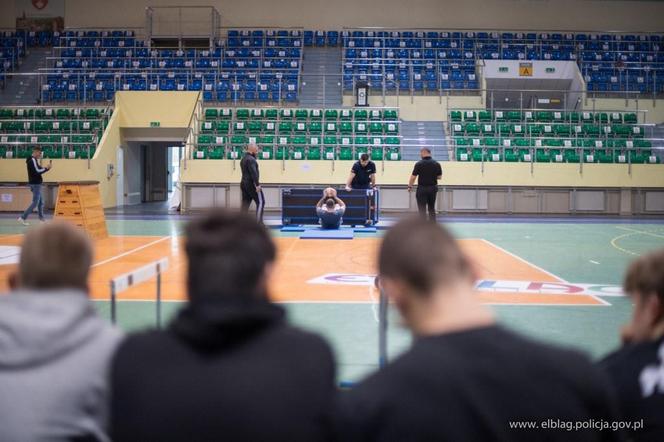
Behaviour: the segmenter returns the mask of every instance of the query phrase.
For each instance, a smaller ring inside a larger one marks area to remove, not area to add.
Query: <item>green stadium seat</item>
[[[397,123],[390,122],[388,123],[384,123],[384,133],[386,134],[393,135],[397,135],[399,131],[399,127]]]
[[[276,131],[277,123],[273,121],[264,121],[262,124],[262,131],[263,133],[274,134]]]
[[[369,119],[373,121],[381,121],[383,118],[383,114],[381,110],[373,109],[369,111]]]
[[[312,134],[320,134],[322,131],[322,122],[320,121],[313,121],[308,124],[308,132]]]
[[[337,132],[337,123],[333,122],[326,122],[324,128],[324,132],[327,134],[333,134]]]
[[[282,109],[280,112],[280,116],[282,120],[291,120],[294,118],[294,114],[292,110],[287,108],[288,109]],[[277,154],[279,154],[278,151]]]
[[[481,130],[482,134],[486,136],[495,134],[495,129],[493,125],[492,124],[484,123],[485,124],[481,124]]]
[[[383,113],[383,119],[387,121],[394,121],[398,120],[398,112],[395,110],[391,109],[389,110],[384,110]]]
[[[306,150],[305,146],[301,145],[299,146],[294,146],[291,153],[291,159],[296,160],[302,160],[306,159]]]
[[[348,109],[344,109],[339,112],[339,120],[345,121],[352,120],[353,116],[352,111]]]
[[[341,122],[339,126],[339,130],[341,134],[352,134],[353,132],[353,127],[352,123],[348,122]]]
[[[218,119],[218,110],[214,108],[209,108],[205,110],[205,120],[209,121]]]
[[[512,122],[520,122],[523,120],[521,111],[508,111],[507,114],[507,121]]]
[[[332,146],[325,146],[324,149],[324,159],[329,160],[334,160],[336,157],[336,148]]]
[[[600,127],[596,125],[592,124],[584,124],[582,127],[582,132],[585,136],[590,137],[598,137],[600,134]]]
[[[244,135],[233,135],[231,138],[231,144],[236,145],[245,146],[248,142],[248,137]]]
[[[307,124],[303,121],[296,121],[298,122],[294,123],[294,128],[293,132],[296,134],[303,134],[307,132]]]
[[[284,121],[280,122],[278,127],[279,133],[280,134],[291,134],[293,129],[293,125],[292,122],[288,121]]]
[[[535,115],[535,119],[539,122],[552,122],[553,120],[553,112],[549,111],[537,111]]]
[[[636,113],[626,113],[624,114],[623,115],[623,122],[626,124],[637,124],[638,121]]]
[[[56,112],[55,117],[58,119],[69,119],[71,116],[70,110],[68,109],[58,109]]]
[[[472,151],[472,161],[476,162],[480,162],[488,160],[487,159],[486,151],[482,148],[473,148]]]
[[[372,134],[378,135],[382,135],[384,126],[382,123],[378,122],[371,122],[369,126],[369,132]]]
[[[563,152],[564,161],[568,163],[579,163],[580,161],[580,157],[578,151],[575,149],[565,149]]]
[[[241,108],[236,110],[236,119],[239,120],[248,120],[250,117],[250,113],[249,109]]]
[[[214,124],[213,122],[202,122],[200,126],[200,132],[204,133],[208,133],[213,132]]]
[[[252,108],[250,112],[250,117],[252,120],[259,119],[263,119],[264,115],[264,110],[260,108]]]
[[[210,159],[214,159],[219,160],[224,159],[225,148],[221,147],[214,147],[209,149],[208,148],[208,153],[207,158]]]
[[[464,125],[461,123],[453,123],[452,126],[452,131],[453,135],[462,135],[465,133],[464,130]]]
[[[533,153],[532,155],[531,149],[525,148],[520,148],[519,151],[519,158],[521,162],[532,162],[533,158]]]
[[[464,127],[465,133],[470,136],[475,135],[479,135],[480,133],[480,125],[476,123],[466,123]]]
[[[262,125],[260,121],[252,120],[254,121],[249,121],[248,126],[248,130],[250,134],[260,134],[262,131]]]
[[[343,161],[349,161],[353,160],[353,156],[352,147],[343,146],[339,148],[339,159]]]
[[[212,144],[212,139],[213,139],[211,135],[199,135],[198,138],[198,145],[201,146],[206,146]]]
[[[562,123],[566,122],[568,117],[566,113],[564,112],[559,111],[555,111],[551,114],[553,114],[553,120],[551,120],[555,123]]]
[[[507,116],[506,112],[502,111],[495,111],[494,114],[493,113],[496,122],[503,122],[507,121]]]
[[[297,109],[295,112],[295,118],[296,120],[305,121],[308,119],[309,112],[305,109]]]
[[[327,146],[335,147],[338,143],[338,140],[336,136],[324,136],[323,141],[324,145]]]
[[[320,121],[322,118],[323,114],[321,110],[319,109],[311,109],[309,113],[309,119],[313,121]]]
[[[353,114],[353,116],[354,120],[359,121],[366,121],[368,118],[368,114],[367,110],[359,109],[361,110],[355,110]]]
[[[311,160],[316,161],[321,160],[321,150],[320,146],[309,146],[307,149],[306,155],[308,160]]]
[[[288,160],[289,158],[289,148],[286,146],[279,146],[276,148],[275,159],[280,160]]]
[[[471,157],[471,155],[469,152],[468,148],[464,146],[465,147],[457,147],[455,150],[455,156],[457,161],[470,161]]]
[[[453,122],[461,122],[462,120],[462,112],[460,111],[451,111],[450,114],[450,121]]]
[[[361,155],[370,153],[369,152],[369,150],[368,146],[364,145],[360,145],[362,146],[356,146],[355,149],[354,159],[357,160],[359,160]]]
[[[228,134],[230,131],[230,122],[228,121],[218,121],[216,125],[216,132],[219,133],[224,134]]]
[[[371,149],[370,157],[372,161],[382,161],[384,156],[384,151],[383,147],[377,146],[372,146]]]
[[[278,110],[276,109],[271,109],[273,108],[269,109],[265,109],[264,116],[266,120],[274,121],[278,119]]]
[[[517,162],[519,161],[519,157],[518,153],[516,149],[509,148],[504,150],[504,158],[506,162]]]
[[[477,120],[477,112],[473,111],[465,111],[463,114],[464,123],[465,122],[476,122]]]
[[[391,148],[388,148],[385,155],[385,159],[391,161],[400,161],[401,159],[401,152],[399,148],[393,147],[389,147]]]
[[[613,124],[621,124],[623,121],[622,114],[618,112],[614,112],[610,114],[610,122]]]
[[[367,134],[368,132],[368,126],[366,122],[356,122],[355,125],[355,134]],[[342,123],[342,134],[343,132],[343,127],[344,123]]]
[[[642,127],[640,126],[632,126],[632,137],[636,138],[640,138],[644,136],[644,132]]]
[[[401,139],[398,137],[386,137],[384,140],[387,145],[397,146],[401,144]]]
[[[580,121],[584,123],[590,123],[590,124],[594,123],[595,119],[594,118],[593,113],[589,112],[582,112],[580,115]]]
[[[247,133],[248,131],[248,122],[244,121],[236,121],[233,125],[233,133]]]
[[[595,119],[596,123],[603,124],[605,124],[609,122],[609,118],[607,113],[601,112],[597,113],[595,113]]]
[[[279,135],[276,140],[278,145],[282,147],[285,146],[287,146],[291,144],[291,137],[287,136],[285,136]]]
[[[572,130],[572,126],[571,126],[567,124],[554,124],[553,128],[553,132],[555,136],[560,137],[567,137],[571,136]]]
[[[232,109],[228,108],[224,108],[219,110],[219,118],[221,119],[228,120],[232,119],[233,112]]]
[[[490,122],[493,120],[491,111],[482,110],[484,111],[478,111],[478,118],[480,122]]]
[[[551,162],[551,158],[550,151],[547,149],[538,148],[537,150],[536,148],[535,161],[538,162]]]
[[[610,149],[597,149],[595,152],[598,158],[598,162],[601,163],[613,163],[613,151]]]
[[[336,121],[338,118],[338,111],[333,109],[327,109],[329,110],[325,110],[324,115],[325,120],[328,121]]]

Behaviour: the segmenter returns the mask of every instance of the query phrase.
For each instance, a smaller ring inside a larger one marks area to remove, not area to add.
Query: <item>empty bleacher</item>
[[[374,161],[388,160],[393,161],[401,159],[398,110],[394,109],[353,109],[231,108],[207,108],[204,112],[204,120],[198,124],[198,133],[192,155],[193,159],[240,159],[249,142],[257,143],[259,150],[258,158],[265,160],[352,160],[367,152]]]
[[[182,49],[150,48],[130,31],[92,31],[68,32],[56,38],[55,56],[52,60],[42,88],[42,102],[77,101],[108,101],[117,90],[203,91],[203,100],[211,102],[225,102],[296,103],[298,96],[302,54],[302,31],[296,30],[229,30],[226,39],[221,39],[213,49]]]
[[[41,147],[45,158],[56,159],[89,159],[93,157],[97,146],[101,138],[112,112],[111,108],[77,108],[65,107],[55,108],[33,107],[6,107],[0,109],[0,158],[26,158],[30,156],[33,148],[37,146]]]
[[[659,163],[661,158],[653,154],[651,141],[645,137],[649,127],[638,123],[638,115],[632,112],[579,112],[539,110],[530,111],[508,110],[452,110],[449,114],[449,132],[453,138],[454,156],[457,161],[482,161],[581,163]]]
[[[342,31],[344,88],[350,91],[355,81],[367,81],[374,89],[384,89],[391,93],[438,93],[442,90],[471,90],[479,88],[476,66],[481,59],[501,60],[577,60],[589,91],[604,92],[630,91],[644,93],[664,93],[664,35],[655,34],[524,33],[518,32],[374,31],[358,31]]]

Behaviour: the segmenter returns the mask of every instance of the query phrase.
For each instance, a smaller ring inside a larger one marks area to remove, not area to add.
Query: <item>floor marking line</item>
[[[380,323],[377,306],[378,302],[374,294],[374,286],[368,286],[369,290],[369,296],[372,302],[371,308],[373,313],[374,319],[376,323]]]
[[[598,262],[593,260],[589,260],[590,263],[598,265],[601,263]]]
[[[636,234],[640,234],[652,236],[657,238],[664,239],[664,235],[657,234],[652,232],[639,230],[621,226],[616,226],[617,229],[633,232]]]
[[[634,252],[623,248],[617,245],[617,241],[624,238],[632,236],[637,234],[639,233],[633,232],[631,233],[626,233],[615,237],[610,241],[610,245],[616,249],[617,250],[630,255],[635,256],[640,256],[640,254]]]
[[[480,240],[503,252],[520,261],[548,275],[559,280],[559,282],[569,283],[568,281],[538,266],[515,254],[501,247],[486,239],[482,238]]]
[[[107,263],[131,254],[149,247],[156,244],[173,238],[173,236],[167,236],[158,239],[149,243],[143,245],[109,258],[94,264],[90,267],[95,267],[103,265]]]

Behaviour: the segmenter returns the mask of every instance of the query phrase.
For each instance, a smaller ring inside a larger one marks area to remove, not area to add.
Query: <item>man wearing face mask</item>
[[[240,163],[242,176],[240,186],[242,194],[242,211],[247,212],[252,201],[256,203],[256,220],[262,224],[265,201],[259,178],[259,167],[256,158],[258,149],[256,143],[250,143],[245,154]]]
[[[643,426],[640,430],[631,429],[630,435],[634,441],[664,441],[664,248],[639,258],[630,265],[624,283],[624,291],[633,303],[633,313],[630,321],[622,330],[623,347],[601,361],[599,365],[608,372],[616,387],[624,419],[628,421],[641,422]]]

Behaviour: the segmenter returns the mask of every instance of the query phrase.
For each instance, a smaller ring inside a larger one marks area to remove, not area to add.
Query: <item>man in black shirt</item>
[[[375,163],[370,160],[368,154],[365,153],[360,156],[360,160],[353,164],[346,186],[346,190],[357,189],[364,190],[375,187],[375,182],[376,168]]]
[[[418,186],[416,194],[416,198],[419,212],[422,217],[427,217],[427,207],[429,219],[435,222],[436,218],[435,206],[438,189],[438,182],[442,176],[442,169],[439,163],[432,159],[430,149],[426,148],[422,148],[420,152],[422,159],[415,164],[412,174],[409,180],[408,191],[411,192],[416,178],[418,179]]]
[[[328,440],[331,432],[333,402],[335,393],[333,356],[328,345],[318,336],[292,327],[286,322],[284,309],[269,300],[268,285],[276,254],[275,246],[265,228],[246,214],[218,211],[191,222],[186,231],[188,305],[183,308],[167,330],[146,332],[128,337],[119,348],[112,364],[111,432],[113,441],[266,441],[303,442]]]
[[[252,201],[256,203],[256,218],[259,222],[263,223],[263,214],[265,202],[264,195],[260,183],[259,167],[256,159],[256,155],[258,150],[256,144],[252,143],[248,145],[247,150],[240,163],[242,176],[240,186],[242,194],[242,211],[247,212]]]
[[[600,364],[610,375],[616,387],[623,416],[628,421],[642,421],[642,429],[630,431],[630,437],[636,441],[664,441],[664,248],[633,261],[628,271],[624,283],[624,289],[634,304],[631,322],[623,329],[622,338],[625,343],[624,347],[605,358]]]
[[[536,343],[497,325],[491,311],[479,302],[474,287],[476,276],[473,266],[450,234],[439,225],[419,217],[397,223],[385,236],[378,257],[379,285],[399,311],[405,325],[414,333],[413,347],[341,398],[339,437],[345,441],[530,441],[534,440],[573,441],[620,440],[618,432],[590,430],[567,431],[568,426],[583,422],[616,420],[616,405],[607,377],[582,354]],[[520,425],[533,425],[537,430],[525,429]]]
[[[47,172],[52,168],[52,160],[50,161],[48,166],[42,167],[40,160],[41,160],[43,154],[40,147],[35,147],[32,152],[32,155],[26,159],[29,186],[33,195],[31,204],[29,206],[18,219],[18,222],[24,225],[29,225],[26,220],[33,211],[35,207],[37,207],[39,220],[43,222],[45,221],[43,210],[44,203],[41,194],[43,180],[41,175]]]

